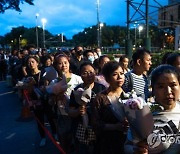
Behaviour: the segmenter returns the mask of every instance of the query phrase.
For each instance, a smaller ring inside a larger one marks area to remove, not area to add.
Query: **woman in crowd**
[[[65,76],[67,84],[67,89],[65,93],[61,93],[56,96],[55,95],[56,99],[54,103],[58,104],[57,105],[58,110],[57,111],[58,115],[57,130],[59,137],[60,142],[66,152],[69,152],[71,149],[72,138],[71,125],[71,120],[67,113],[70,96],[71,92],[75,87],[83,82],[80,76],[79,76],[75,74],[71,73],[70,68],[69,58],[64,54],[60,54],[55,57],[55,59],[54,66],[60,76],[57,78],[61,78],[64,73],[64,77]],[[56,79],[51,82],[57,83],[58,79]]]
[[[125,55],[124,55],[120,57],[119,60],[120,65],[122,68],[124,72],[124,74],[130,71],[128,67],[129,63],[129,58]]]
[[[97,72],[98,76],[97,74],[95,81],[99,83],[104,85],[106,87],[110,86],[109,85],[106,81],[103,75],[102,76],[102,71],[103,67],[106,63],[110,61],[110,58],[106,55],[102,55],[104,56],[100,56],[99,59],[99,68]]]
[[[42,66],[44,67],[48,67],[52,65],[53,64],[52,57],[49,55],[45,55],[42,59]]]
[[[99,74],[102,74],[102,69],[105,64],[110,61],[110,59],[107,55],[103,55],[99,57]]]
[[[40,87],[44,86],[44,83],[42,75],[41,70],[40,71],[38,67],[39,65],[39,59],[37,56],[33,55],[32,55],[27,58],[27,67],[29,68],[30,72],[27,76],[28,84],[28,90],[31,90],[29,96],[31,101],[35,102],[37,103],[32,105],[34,105],[34,113],[35,115],[41,123],[43,126],[44,124],[44,116],[46,115],[47,118],[50,124],[52,132],[53,135],[56,136],[56,127],[54,122],[53,119],[54,118],[53,115],[51,108],[47,102],[45,102],[38,97],[38,93],[36,93],[36,90],[42,88]],[[40,146],[44,146],[46,143],[45,133],[43,129],[39,123],[37,121],[38,127],[38,129],[41,137]]]
[[[93,122],[94,126],[96,129],[97,136],[96,151],[98,154],[118,154],[123,153],[123,147],[126,136],[125,134],[128,127],[128,125],[126,119],[124,118],[123,111],[119,108],[118,103],[119,105],[119,99],[124,98],[124,93],[122,89],[122,86],[124,82],[124,72],[122,68],[118,62],[114,61],[109,61],[111,62],[106,63],[103,68],[102,70],[102,74],[105,78],[108,83],[109,83],[109,87],[104,91],[97,95],[94,101],[93,106]]]
[[[91,62],[93,65],[93,63],[95,59],[94,55],[94,51],[92,50],[85,50],[83,54],[84,59]]]
[[[59,56],[58,54],[55,58],[55,62],[54,65],[58,73],[61,74],[63,73],[65,76],[67,81],[68,87],[68,88],[66,92],[67,97],[70,98],[71,91],[79,84],[83,82],[80,76],[73,73],[71,73],[69,59],[65,54],[61,54]]]
[[[180,70],[180,53],[174,53],[170,54],[167,58],[167,64],[171,65],[175,67],[179,70]]]
[[[49,71],[53,72],[53,69],[55,73],[55,70],[53,66],[53,61],[51,56],[49,55],[44,55],[46,56],[42,56],[41,59],[42,62],[41,71],[44,76],[47,75],[47,71],[49,74],[48,70]],[[49,83],[57,76],[57,72],[55,77],[54,73],[55,74],[54,72],[51,76],[52,77],[45,77],[44,80],[44,84],[45,86],[49,85]]]
[[[155,153],[153,154],[162,153],[178,153],[180,152],[179,143],[174,143],[178,140],[178,136],[180,125],[180,101],[179,103],[180,95],[180,74],[178,70],[174,67],[169,65],[161,65],[155,69],[152,73],[151,80],[152,88],[156,103],[157,107],[154,109],[153,113],[154,125],[154,129],[153,131],[156,136],[155,136],[157,139],[159,134],[159,140],[156,140],[156,142],[153,142],[153,138],[149,137],[148,137],[147,141],[149,146],[148,148],[147,143],[146,143],[142,141],[138,143],[136,148],[134,148],[135,153],[139,153],[143,154],[148,153]],[[168,135],[173,136],[174,142],[173,141],[173,140],[168,140]],[[160,140],[161,139],[160,135],[165,136],[164,141]]]
[[[76,136],[75,140],[77,147],[77,153],[86,154],[93,153],[94,147],[95,138],[91,138],[90,141],[88,139],[85,141],[80,140],[78,135],[77,132],[79,127],[83,122],[82,117],[86,114],[88,115],[88,119],[89,123],[88,122],[88,127],[91,127],[91,105],[94,98],[96,94],[100,92],[106,88],[104,86],[100,84],[95,82],[95,69],[91,62],[84,62],[80,67],[80,72],[83,83],[77,86],[71,94],[70,103],[69,115],[72,117],[73,121],[73,128],[74,136]],[[86,104],[82,105],[81,102],[77,102],[76,97],[75,99],[74,91],[78,91],[78,89],[87,89],[85,88],[90,88],[91,90],[91,97],[90,102],[89,102],[85,105]],[[85,135],[84,133],[83,135]],[[88,135],[87,137],[89,137]]]

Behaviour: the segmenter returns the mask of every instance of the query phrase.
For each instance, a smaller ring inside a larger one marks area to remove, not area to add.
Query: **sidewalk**
[[[12,91],[12,88],[8,88],[5,81],[0,81],[0,154],[15,154],[13,153],[20,154],[57,154],[59,153],[55,146],[49,139],[47,136],[47,139],[46,146],[42,147],[39,147],[40,136],[39,135],[37,127],[36,122],[33,118],[29,118],[24,120],[20,117],[22,105],[18,98],[17,94]]]

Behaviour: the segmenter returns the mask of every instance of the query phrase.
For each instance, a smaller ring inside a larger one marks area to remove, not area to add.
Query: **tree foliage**
[[[19,12],[21,12],[21,10],[19,6],[22,2],[23,5],[24,2],[30,4],[30,5],[34,5],[33,2],[35,0],[0,0],[0,13],[4,13],[6,10],[11,9],[15,10]]]
[[[124,47],[125,44],[125,34],[126,36],[125,29],[126,29],[125,27],[117,26],[107,26],[105,23],[104,25],[101,29],[101,33],[102,43],[103,46],[113,46],[114,43],[117,43]],[[90,46],[92,47],[97,46],[97,24],[96,26],[88,27],[90,28],[85,28],[83,32],[79,32],[79,33],[73,36],[73,40],[75,44],[77,44],[85,46]]]
[[[45,40],[46,46],[47,48],[52,47],[61,47],[65,46],[70,47],[78,45],[94,47],[97,47],[97,25],[94,26],[86,28],[81,32],[77,33],[79,34],[74,35],[72,40],[68,40],[63,34],[63,42],[60,34],[58,35],[54,35],[49,32],[50,31],[45,30]],[[4,37],[0,37],[0,46],[8,46],[6,45],[12,46],[16,48],[19,48],[19,44],[22,48],[23,47],[27,44],[32,44],[36,45],[37,44],[36,39],[36,27],[30,28],[26,28],[23,26],[19,26],[21,27],[13,28],[10,33],[7,33]],[[173,49],[174,47],[174,34],[173,30],[169,29],[163,30],[165,29],[160,29],[156,26],[154,25],[150,25],[149,30],[149,35],[151,38],[151,46],[158,50],[162,48],[169,49]],[[121,47],[125,47],[126,31],[126,27],[120,26],[109,26],[105,24],[104,25],[101,30],[102,46],[103,47],[111,47],[115,44],[121,45],[119,46]],[[141,36],[136,36],[136,42],[137,48],[139,45],[144,46],[145,30],[141,32]],[[43,29],[38,27],[37,26],[39,47],[43,47]],[[135,33],[135,29],[130,29],[131,38],[133,43],[135,42]],[[137,31],[136,33],[138,33],[138,29]]]
[[[12,46],[10,47],[15,48],[17,49],[22,48],[27,45],[30,44],[32,44],[37,45],[36,38],[37,38],[36,31],[36,27],[30,28],[26,28],[23,26],[19,26],[21,27],[13,28],[12,28],[11,32],[7,33],[4,37],[2,35],[0,38],[0,45],[4,48],[5,45]],[[56,34],[55,36],[49,32],[50,31],[45,30],[45,37],[46,47],[57,47],[61,45],[61,39]],[[43,47],[43,29],[41,28],[39,28],[37,29],[38,33],[38,45],[39,47]],[[63,36],[63,39],[66,43],[67,41],[67,40],[65,36]]]

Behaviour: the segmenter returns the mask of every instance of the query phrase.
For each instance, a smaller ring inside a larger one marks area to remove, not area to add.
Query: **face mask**
[[[99,57],[98,56],[94,56],[94,59],[98,59]]]
[[[103,54],[100,52],[98,52],[99,57]]]
[[[89,62],[90,60],[93,64],[94,60],[94,56],[89,56],[88,58]]]
[[[82,51],[78,51],[76,52],[78,56],[80,56],[84,53]]]

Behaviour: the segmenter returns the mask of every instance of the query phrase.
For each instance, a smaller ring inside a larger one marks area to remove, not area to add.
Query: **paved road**
[[[49,139],[47,136],[47,142],[45,147],[39,147],[40,136],[39,135],[37,129],[36,121],[32,118],[25,119],[22,119],[20,115],[22,107],[22,103],[20,102],[18,97],[16,93],[13,93],[12,88],[8,88],[6,82],[2,81],[0,81],[0,154],[57,154],[59,153],[55,146],[53,144]]]

